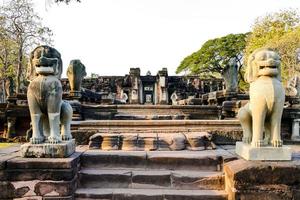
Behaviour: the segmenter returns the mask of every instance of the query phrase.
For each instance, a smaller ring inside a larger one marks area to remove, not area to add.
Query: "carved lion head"
[[[37,47],[31,52],[28,67],[27,76],[28,80],[32,80],[39,75],[53,75],[60,79],[62,72],[62,61],[60,53],[54,48],[44,45],[43,46],[39,46]]]
[[[281,81],[281,76],[280,57],[278,53],[274,50],[270,48],[261,48],[256,50],[249,56],[248,63],[245,76],[246,81],[250,83],[254,81],[258,78],[262,76],[268,76],[276,78]]]

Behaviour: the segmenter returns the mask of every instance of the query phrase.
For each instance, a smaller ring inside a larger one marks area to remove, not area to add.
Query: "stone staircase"
[[[223,200],[227,199],[227,195],[224,189],[224,176],[222,170],[224,161],[235,159],[235,156],[223,148],[217,147],[217,150],[193,151],[125,151],[115,150],[111,151],[95,150],[88,150],[83,153],[81,157],[81,168],[79,172],[79,179],[78,188],[75,194],[75,198],[79,200],[95,199],[110,200],[197,200]]]

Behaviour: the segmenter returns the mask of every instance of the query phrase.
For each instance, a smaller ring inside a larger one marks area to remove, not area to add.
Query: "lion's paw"
[[[56,144],[61,142],[61,139],[58,137],[49,136],[48,138],[48,142],[52,144]]]
[[[65,135],[61,135],[61,137],[63,141],[67,141],[72,139],[72,135],[71,134],[67,134]]]
[[[43,142],[44,140],[44,138],[42,137],[33,137],[31,138],[30,139],[30,143],[33,144],[39,144]]]
[[[264,140],[256,140],[258,141],[253,141],[252,144],[253,147],[260,147],[264,146]]]
[[[282,140],[272,140],[272,146],[275,147],[281,147],[282,145]]]
[[[251,138],[249,137],[243,137],[242,140],[243,143],[250,144],[251,142]]]

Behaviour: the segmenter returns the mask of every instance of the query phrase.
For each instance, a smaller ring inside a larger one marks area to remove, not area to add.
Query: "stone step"
[[[215,150],[195,151],[186,151],[188,150],[180,151],[122,151],[114,150],[110,151],[96,150],[88,150],[84,152],[81,158],[81,166],[85,168],[140,168],[179,170],[205,170],[220,171],[222,167],[223,161],[225,159],[235,157],[234,155],[223,149],[219,148]]]
[[[174,200],[227,200],[227,195],[225,191],[221,190],[186,190],[164,189],[122,189],[118,188],[114,189],[109,188],[93,189],[79,188],[75,193],[75,199],[78,200],[96,199],[115,200]]]
[[[224,188],[224,177],[222,176],[222,172],[210,171],[193,171],[179,170],[175,171],[171,170],[160,170],[128,169],[84,169],[79,172],[80,186],[82,188],[138,188],[153,189],[158,188],[171,189],[169,188],[178,189],[183,189],[208,190],[206,189],[223,190]]]

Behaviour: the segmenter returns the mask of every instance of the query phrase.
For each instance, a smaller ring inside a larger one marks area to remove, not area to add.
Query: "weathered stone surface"
[[[269,146],[265,147],[253,147],[248,144],[241,142],[237,142],[236,145],[236,153],[242,157],[247,160],[269,160],[278,161],[283,160],[281,161],[287,160],[291,160],[292,158],[292,152],[291,148],[285,146],[279,147],[273,147]]]
[[[132,133],[125,133],[123,134],[122,135],[122,139],[123,137],[122,144],[122,150],[129,151],[133,151],[138,150],[137,144],[138,142],[138,134]]]
[[[187,151],[152,151],[147,153],[147,166],[150,168],[174,169],[197,169],[216,170],[220,169],[220,166],[222,162],[222,156],[217,154],[220,153],[216,150],[207,150],[202,153]]]
[[[29,189],[29,188],[25,186],[21,188],[16,189],[12,183],[5,181],[0,181],[0,199],[12,199],[17,197],[21,197],[30,190]]]
[[[90,167],[88,168],[97,167],[113,167],[111,166],[118,167],[144,167],[146,164],[146,152],[142,151],[105,151],[93,150],[89,150],[84,153],[83,154],[81,158],[81,165],[84,167]]]
[[[80,181],[80,187],[83,188],[126,188],[130,187],[131,183],[131,174],[132,174],[130,170],[100,170],[86,169],[80,171],[79,179]]]
[[[97,133],[93,135],[89,138],[89,149],[100,149],[102,144],[103,138],[101,133]]]
[[[140,150],[150,151],[157,150],[158,146],[158,141],[157,134],[155,133],[140,133],[138,136],[138,141],[137,145]]]
[[[226,200],[227,196],[225,192],[221,191],[213,190],[198,190],[194,191],[188,190],[183,190],[161,189],[78,189],[75,195],[76,199],[79,198],[90,198],[105,199],[128,200],[142,200],[140,199],[147,200]]]
[[[34,188],[34,192],[39,196],[68,196],[73,195],[76,189],[76,183],[77,179],[76,177],[71,181],[42,181],[37,183]]]
[[[57,181],[62,180],[72,180],[73,178],[77,173],[77,168],[73,168],[75,169],[9,169],[1,171],[0,172],[0,180],[17,181],[40,180],[53,180]]]
[[[240,124],[238,120],[96,120],[88,120],[84,121],[72,121],[72,132],[73,136],[78,144],[83,144],[87,145],[89,140],[88,139],[90,136],[96,133],[100,133],[101,134],[110,132],[122,134],[123,133],[135,133],[139,134],[144,133],[148,134],[153,133],[171,134],[178,133],[188,134],[194,132],[202,132],[207,131],[213,135],[213,141],[216,141],[217,144],[235,144],[236,140],[241,140],[242,136],[242,130]]]
[[[185,171],[173,171],[171,174],[172,187],[176,188],[177,189],[191,189],[200,190],[198,189],[207,190],[224,190],[224,177],[223,177],[221,172],[209,171],[187,171],[183,170]]]
[[[186,138],[185,137],[182,133],[167,134],[159,133],[158,136],[158,150],[181,150],[185,149]]]
[[[101,149],[104,150],[116,150],[120,149],[120,146],[122,138],[121,138],[120,134],[108,133],[106,134],[102,134],[101,137],[102,135],[102,140]]]
[[[279,199],[296,199],[294,198],[297,194],[297,190],[300,188],[299,184],[300,176],[300,161],[298,160],[287,162],[269,162],[251,161],[241,160],[241,159],[226,163],[224,167],[225,175],[225,187],[227,192],[229,196],[229,200],[245,199],[256,200],[258,196],[268,200]]]
[[[10,169],[68,169],[77,167],[78,162],[81,154],[80,152],[74,152],[70,157],[66,158],[57,158],[53,159],[49,158],[38,158],[40,159],[32,158],[28,158],[16,157],[11,159],[7,161],[7,168]]]
[[[69,156],[75,152],[75,141],[74,139],[72,140],[64,141],[60,143],[54,144],[47,143],[37,144],[26,143],[21,146],[21,154],[23,157],[27,157],[44,158],[42,157],[49,158],[64,158]]]
[[[187,149],[192,150],[196,150],[194,151],[200,150],[204,150],[208,148],[215,149],[216,147],[212,140],[212,135],[207,132],[194,132],[190,133],[185,133],[185,137],[187,138],[187,144],[188,142]]]
[[[7,161],[11,159],[16,157],[18,155],[16,154],[11,154],[7,155],[0,155],[0,170],[4,169],[6,167]]]
[[[132,174],[132,187],[135,188],[153,188],[161,186],[166,187],[171,187],[171,173],[170,171],[154,170],[151,170],[147,171],[133,171]]]

